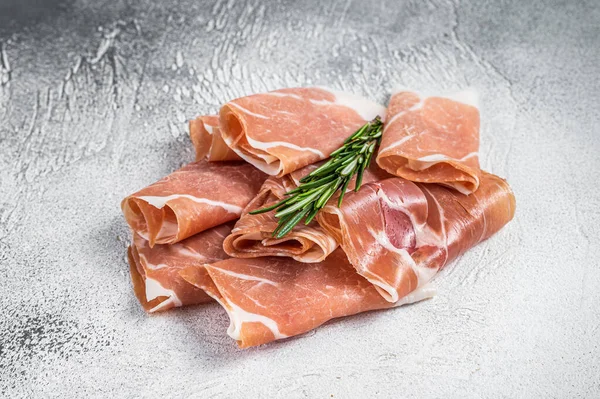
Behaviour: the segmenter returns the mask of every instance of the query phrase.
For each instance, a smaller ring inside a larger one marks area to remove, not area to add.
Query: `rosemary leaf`
[[[310,207],[307,207],[297,213],[286,222],[282,227],[278,228],[278,231],[275,237],[277,238],[281,238],[291,231],[296,224],[310,211]]]
[[[382,118],[378,117],[367,123],[346,139],[341,147],[331,153],[328,161],[301,179],[298,187],[286,193],[287,198],[265,208],[252,211],[251,214],[257,214],[272,211],[276,211],[275,215],[278,219],[278,225],[273,233],[273,237],[282,238],[287,234],[303,219],[307,226],[338,190],[342,189],[338,201],[338,208],[342,204],[345,193],[352,178],[356,173],[355,191],[358,191],[362,183],[364,171],[369,165],[376,148],[380,144],[383,128]]]

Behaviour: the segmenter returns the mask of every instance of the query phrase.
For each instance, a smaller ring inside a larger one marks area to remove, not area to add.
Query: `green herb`
[[[252,211],[250,214],[258,214],[276,210],[275,216],[279,219],[277,227],[273,233],[274,237],[281,238],[288,233],[304,218],[304,223],[308,225],[334,194],[341,189],[341,193],[338,199],[338,207],[341,206],[347,187],[355,174],[357,175],[354,191],[359,191],[364,171],[368,167],[376,148],[380,144],[383,124],[378,115],[376,118],[364,125],[344,141],[343,146],[331,153],[328,161],[300,180],[300,186],[286,193],[287,198],[268,207]]]

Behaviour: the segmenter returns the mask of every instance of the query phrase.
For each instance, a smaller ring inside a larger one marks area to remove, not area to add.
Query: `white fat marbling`
[[[270,280],[254,276],[244,274],[235,272],[217,267],[213,265],[210,267],[215,270],[217,270],[221,273],[226,274],[239,279],[250,281],[255,281],[268,284],[277,287],[278,283],[275,282]]]
[[[417,94],[421,99],[421,101],[429,97],[438,97],[445,98],[468,105],[479,108],[479,95],[476,89],[470,87],[463,90],[457,92],[445,93],[440,93],[432,91],[421,91],[412,89],[401,85],[396,85],[392,90],[392,96],[398,93],[403,92],[409,92]]]
[[[208,133],[212,135],[214,131],[213,126],[209,125],[205,123],[203,123],[205,129]]]
[[[140,261],[140,262],[145,270],[157,270],[162,269],[168,267],[168,265],[161,263],[157,264],[149,263],[145,255],[138,252],[138,254]]]
[[[444,266],[447,261],[448,255],[447,246],[448,248],[447,239],[446,225],[445,224],[446,220],[443,208],[441,206],[435,196],[432,195],[428,188],[427,190],[425,183],[419,186],[423,190],[428,192],[432,200],[436,204],[440,217],[439,217],[441,224],[441,230],[440,235],[441,247],[445,249],[444,254],[445,252],[445,258],[440,267],[440,268]],[[428,212],[432,212],[431,208]]]
[[[399,256],[399,262],[411,268],[417,277],[418,287],[422,286],[428,282],[434,277],[438,270],[437,268],[422,267],[418,265],[406,250],[402,248],[398,248],[391,243],[388,236],[383,232],[376,232],[372,229],[368,228],[369,233],[374,237],[377,243],[387,250],[391,251]],[[399,284],[402,276],[402,269],[397,266],[396,280],[394,283]],[[395,298],[394,302],[398,300],[397,293],[394,297]]]
[[[282,141],[263,142],[253,139],[249,136],[246,136],[248,143],[253,147],[265,151],[265,152],[269,149],[275,147],[284,147],[292,149],[299,151],[307,151],[313,153],[317,155],[322,159],[326,158],[326,155],[322,152],[318,150],[308,147],[302,147],[288,142]]]
[[[407,165],[410,168],[416,171],[421,171],[442,162],[455,161],[464,161],[470,158],[478,156],[478,152],[472,152],[461,158],[455,158],[448,156],[444,154],[432,154],[418,158],[415,160],[409,159]]]
[[[158,297],[162,297],[162,296],[171,298],[175,306],[181,306],[182,304],[174,291],[166,288],[161,285],[158,281],[151,278],[146,277],[145,282],[146,300],[150,301]]]
[[[399,299],[395,304],[395,306],[399,306],[416,303],[417,302],[434,297],[437,293],[437,289],[430,283],[428,283],[416,289],[407,295]]]
[[[315,104],[319,104],[329,105],[334,104],[348,107],[352,109],[366,121],[373,120],[376,116],[380,116],[384,121],[386,112],[386,107],[360,96],[353,94],[335,90],[325,87],[318,87],[319,89],[324,90],[336,96],[333,102],[321,100],[309,100]]]
[[[228,103],[229,105],[234,107],[249,115],[262,119],[270,119],[270,118],[266,116],[261,114],[255,113],[247,109],[232,101]]]
[[[423,162],[428,165],[427,167],[443,161],[453,160],[456,161],[463,161],[470,158],[478,156],[478,152],[471,152],[463,157],[456,159],[443,154],[433,154],[421,157],[416,160]]]
[[[167,196],[144,196],[136,197],[159,209],[163,208],[169,201],[181,198],[184,198],[195,202],[209,205],[222,208],[228,212],[240,215],[242,211],[241,207],[220,201],[216,201],[204,198],[201,198],[186,194],[175,194]]]
[[[262,94],[272,96],[283,98],[287,97],[292,98],[299,100],[304,100],[301,96],[291,93],[285,93],[277,91],[273,91],[271,92],[267,92]]]
[[[473,191],[466,188],[465,184],[461,182],[448,182],[444,183],[440,183],[446,186],[450,187],[452,188],[464,195],[469,195],[473,193]],[[475,175],[476,184],[478,185],[479,184],[478,179]]]
[[[419,102],[418,102],[409,108],[395,114],[385,125],[384,131],[385,130],[401,117],[411,112],[413,112],[419,110],[423,107],[426,97],[420,97],[420,98]]]
[[[222,136],[223,139],[229,148],[233,151],[244,160],[263,172],[269,175],[276,175],[282,170],[282,166],[280,161],[276,161],[272,163],[268,163],[259,159],[254,158],[246,154],[240,149],[234,146],[233,140],[229,137]],[[259,155],[254,155],[260,158],[265,158]]]
[[[384,282],[384,281],[381,277],[376,275],[380,279],[370,278],[366,277],[369,282],[374,285],[376,289],[383,298],[388,302],[395,303],[399,300],[399,296],[397,290],[392,286]],[[372,275],[376,274],[371,273]]]
[[[271,331],[276,339],[280,339],[287,338],[288,336],[280,332],[278,324],[273,320],[265,316],[249,312],[231,302],[227,302],[226,306],[224,306],[230,318],[230,325],[226,333],[232,338],[236,340],[241,340],[241,330],[244,323],[249,322],[247,323],[256,322],[261,323]]]
[[[141,231],[136,231],[136,235],[137,234],[145,240],[148,241],[150,240],[148,231],[143,231],[139,230]]]
[[[206,257],[201,254],[191,250],[182,245],[174,244],[173,243],[172,248],[176,250],[179,254],[189,258],[195,259],[199,261],[203,262],[207,261],[207,257]]]
[[[178,307],[183,305],[179,304],[178,305],[178,300],[173,297],[170,297],[164,301],[161,302],[157,305],[149,310],[148,309],[148,313],[154,313],[158,311],[163,309],[168,308],[172,305],[174,307]]]

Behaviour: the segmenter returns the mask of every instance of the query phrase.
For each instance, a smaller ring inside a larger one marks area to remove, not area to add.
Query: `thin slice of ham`
[[[254,215],[247,213],[253,210],[267,207],[278,202],[285,197],[285,193],[297,187],[301,178],[317,167],[316,165],[310,165],[281,178],[271,177],[266,180],[256,198],[250,202],[243,215],[236,224],[231,234],[224,242],[224,249],[231,257],[246,258],[252,258],[266,256],[278,256],[291,257],[297,261],[310,263],[323,261],[326,257],[338,247],[338,242],[315,221],[307,225],[299,222],[285,237],[278,239],[271,236],[277,226],[279,220],[274,216],[275,211]],[[363,178],[365,184],[391,176],[373,163],[369,169],[365,170]],[[348,187],[348,192],[355,188],[355,177]],[[338,194],[330,201],[336,201]]]
[[[239,98],[224,105],[220,111],[220,124],[221,134],[226,144],[242,158],[266,173],[280,177],[308,165],[327,158],[329,154],[341,146],[345,139],[363,125],[377,116],[384,117],[385,107],[366,99],[355,95],[322,88],[313,87],[285,89]]]
[[[515,209],[515,198],[509,186],[502,178],[482,172],[479,190],[469,196],[437,184],[416,184],[401,178],[388,179],[365,186],[358,192],[347,195],[341,209],[331,205],[326,206],[317,216],[320,224],[338,241],[358,273],[370,281],[386,300],[393,303],[428,283],[440,269],[469,249],[498,231],[513,218]]]
[[[183,270],[179,273],[190,283],[204,290],[224,307],[230,318],[228,333],[243,348],[260,345],[276,340],[294,336],[307,332],[332,319],[378,309],[383,309],[419,301],[434,296],[432,287],[423,287],[395,303],[391,303],[383,299],[369,282],[359,275],[348,261],[343,251],[337,249],[322,262],[309,264],[297,262],[290,258],[272,257],[264,257],[250,260],[231,258],[202,268],[192,267]],[[205,269],[213,280],[208,282],[204,277]]]
[[[189,123],[190,137],[195,149],[197,162],[204,158],[210,161],[231,161],[240,160],[242,159],[226,145],[221,136],[219,128],[219,120],[218,116],[202,116],[190,121]]]
[[[185,281],[179,274],[181,270],[191,267],[195,268],[198,282],[203,276],[210,285],[210,278],[204,269],[205,265],[228,258],[222,247],[223,240],[230,233],[233,223],[231,222],[205,231],[173,245],[155,245],[152,249],[145,239],[134,233],[131,245],[128,250],[128,255],[134,291],[143,308],[150,313],[167,310],[174,307],[204,303],[213,300],[203,290]]]
[[[338,247],[338,243],[314,221],[307,225],[300,223],[293,228],[287,235],[279,239],[272,237],[272,233],[276,229],[278,220],[274,215],[275,211],[254,215],[246,213],[239,219],[231,233],[224,242],[224,250],[231,256],[241,258],[251,258],[267,256],[280,256],[291,257],[297,261],[310,263],[323,261],[326,257]],[[271,177],[266,180],[256,198],[248,205],[245,212],[269,206],[281,200],[288,191],[298,186],[290,174],[281,178]]]
[[[184,167],[155,183],[125,198],[121,204],[125,218],[131,229],[149,242],[150,248],[157,244],[173,244],[202,231],[240,217],[243,209],[256,195],[267,176],[246,162],[225,162],[213,163],[199,160]]]
[[[377,164],[392,174],[416,182],[439,183],[449,186],[465,194],[469,194],[475,191],[479,185],[480,170],[478,157],[480,120],[476,93],[470,90],[446,96],[428,95],[414,91],[399,89],[391,98],[388,108],[382,141],[377,158]]]

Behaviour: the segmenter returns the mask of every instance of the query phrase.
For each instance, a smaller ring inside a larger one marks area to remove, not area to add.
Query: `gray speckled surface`
[[[0,392],[7,397],[81,397],[85,396],[212,397],[332,397],[599,397],[600,393],[600,191],[595,181],[600,170],[600,6],[599,2],[326,1],[82,1],[0,0],[0,197]],[[469,85],[479,88],[482,101],[482,163],[485,168],[508,179],[517,195],[517,218],[496,236],[468,253],[438,277],[439,297],[416,305],[336,321],[302,337],[251,350],[239,351],[226,333],[226,314],[216,305],[185,309],[153,317],[145,316],[132,293],[124,254],[129,234],[119,212],[119,199],[193,159],[185,119],[216,110],[220,103],[236,96],[287,86],[322,84],[361,93],[384,103],[394,83],[421,88],[453,89]]]

